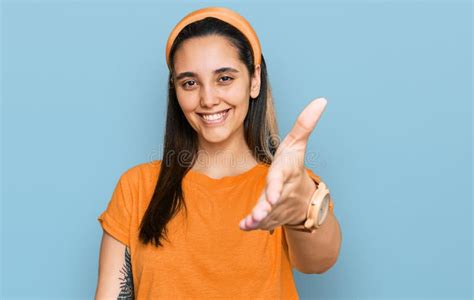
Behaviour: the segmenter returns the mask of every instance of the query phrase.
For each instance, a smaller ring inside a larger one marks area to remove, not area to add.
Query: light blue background
[[[200,7],[214,5],[231,7],[246,17],[258,33],[267,62],[282,136],[287,133],[300,111],[313,98],[324,97],[329,101],[326,110],[307,146],[318,157],[309,166],[329,184],[335,203],[335,213],[342,227],[343,241],[340,257],[334,267],[322,275],[305,275],[294,271],[301,299],[470,299],[472,293],[472,4],[467,1],[413,1],[301,2],[294,1],[160,2],[116,1],[4,1],[2,5],[2,205],[1,209],[2,255],[1,299],[91,299],[95,294],[101,229],[96,217],[105,209],[120,174],[132,165],[160,158],[164,127],[167,71],[164,58],[165,41],[172,27],[187,13]]]

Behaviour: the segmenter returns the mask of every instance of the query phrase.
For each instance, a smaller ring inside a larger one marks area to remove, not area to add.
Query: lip
[[[197,113],[200,115],[207,114],[214,114],[223,112],[229,110],[230,108],[226,109],[224,109],[219,111],[213,112],[201,112]]]
[[[226,120],[230,112],[231,108],[230,108],[228,109],[227,109],[216,112],[214,113],[226,112],[222,118],[218,120],[211,121],[207,120],[204,119],[201,113],[196,113],[199,115],[200,119],[205,125],[210,126],[217,126],[223,124]]]

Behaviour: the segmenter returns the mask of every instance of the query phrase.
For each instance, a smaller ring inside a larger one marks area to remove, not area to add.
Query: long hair
[[[173,83],[174,57],[175,52],[185,40],[196,37],[202,37],[212,35],[219,35],[229,40],[234,47],[238,50],[239,58],[245,65],[251,76],[255,69],[253,53],[250,44],[244,35],[233,26],[217,18],[208,17],[185,26],[176,38],[170,50],[170,71],[168,81],[168,98],[163,157],[160,166],[160,171],[152,198],[140,225],[139,240],[145,244],[151,242],[157,247],[162,246],[162,239],[168,240],[166,225],[178,212],[182,207],[187,215],[182,186],[182,179],[192,167],[197,159],[198,149],[197,133],[188,122],[179,105]],[[271,164],[278,145],[278,130],[265,61],[262,54],[261,59],[261,83],[258,97],[249,101],[248,112],[244,120],[244,134],[246,142],[256,160],[266,164]]]

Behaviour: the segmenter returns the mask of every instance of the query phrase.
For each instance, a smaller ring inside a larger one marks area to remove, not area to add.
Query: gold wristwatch
[[[333,213],[333,203],[330,195],[329,190],[324,182],[320,181],[315,192],[313,194],[311,198],[309,203],[305,221],[300,224],[285,224],[284,227],[289,229],[303,231],[312,232],[319,228],[323,223],[327,217],[328,213]]]

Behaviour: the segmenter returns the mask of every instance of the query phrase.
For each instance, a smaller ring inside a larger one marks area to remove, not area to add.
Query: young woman
[[[292,275],[292,266],[302,273],[323,273],[336,263],[341,243],[341,233],[326,186],[304,163],[307,142],[325,107],[327,101],[322,98],[312,101],[298,117],[291,131],[280,144],[265,63],[257,36],[248,22],[234,11],[224,8],[209,7],[192,12],[180,21],[170,34],[166,50],[166,59],[169,67],[168,102],[163,158],[131,167],[122,174],[106,209],[98,218],[104,230],[100,252],[96,299],[114,298],[125,299],[213,299],[297,299],[298,295]]]

